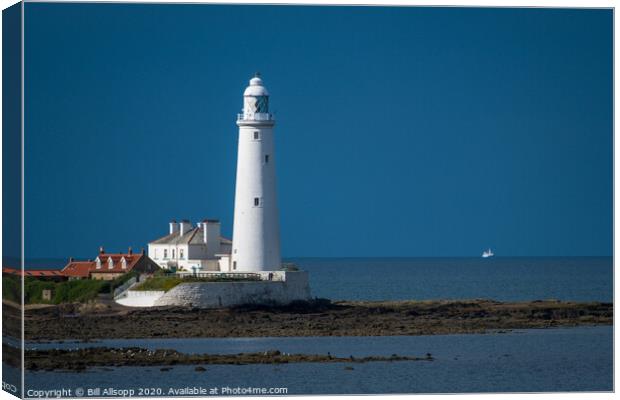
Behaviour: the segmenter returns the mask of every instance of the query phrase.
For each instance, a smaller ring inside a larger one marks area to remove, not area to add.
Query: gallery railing
[[[205,272],[198,272],[178,273],[169,274],[179,278],[191,280],[193,278],[216,281],[227,280],[244,280],[261,281],[261,274],[255,273],[223,273],[217,272],[213,273]]]
[[[271,121],[275,120],[274,115],[270,113],[261,113],[247,114],[240,113],[242,114],[237,114],[237,121]]]

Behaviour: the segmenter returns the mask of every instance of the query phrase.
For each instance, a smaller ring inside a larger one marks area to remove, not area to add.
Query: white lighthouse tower
[[[250,80],[244,94],[243,113],[238,115],[237,120],[239,131],[236,182],[231,270],[243,272],[250,271],[269,271],[278,270],[281,266],[279,220],[276,192],[274,145],[274,134],[273,129],[275,121],[269,110],[269,94],[258,74]]]

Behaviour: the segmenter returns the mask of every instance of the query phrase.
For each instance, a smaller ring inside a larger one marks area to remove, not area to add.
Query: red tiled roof
[[[44,277],[62,277],[63,273],[59,270],[25,270],[25,276]]]
[[[2,273],[21,276],[42,277],[60,277],[64,276],[63,272],[59,270],[36,270],[32,269],[32,270],[28,269],[24,271],[17,269],[9,267],[2,267]]]
[[[68,264],[62,271],[65,275],[73,277],[88,277],[92,273],[123,273],[131,271],[135,266],[142,256],[142,254],[103,253],[98,256],[101,262],[101,268],[97,268],[97,264],[96,260],[92,261],[75,261]],[[122,268],[122,260],[124,257],[126,261],[126,268]],[[109,268],[108,259],[112,259],[112,268]]]
[[[8,267],[2,267],[2,274],[20,275],[35,277],[71,277],[88,278],[92,272],[101,273],[123,273],[131,271],[142,257],[142,254],[106,253],[100,253],[98,257],[101,262],[101,268],[97,268],[97,264],[96,260],[92,261],[71,261],[61,270],[25,270],[25,274],[19,269]],[[122,261],[125,257],[126,264],[126,268],[123,268]],[[112,258],[112,268],[109,267],[108,260]]]
[[[91,261],[74,261],[66,265],[61,271],[65,276],[72,277],[89,277],[89,272],[94,263]]]
[[[101,268],[96,270],[96,262],[94,262],[95,268],[90,272],[99,272],[122,273],[127,272],[132,270],[142,256],[141,254],[100,254],[99,258],[101,261]],[[126,262],[126,268],[122,268],[122,259],[124,258]],[[113,267],[109,269],[109,259],[112,259],[112,263]]]

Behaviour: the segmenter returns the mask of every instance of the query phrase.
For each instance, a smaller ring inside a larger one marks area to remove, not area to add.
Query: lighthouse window
[[[253,136],[254,140],[259,140],[260,138],[260,133],[258,131],[254,131]]]
[[[265,155],[265,163],[266,165],[269,161],[269,155],[267,155],[269,154]]]
[[[268,97],[266,96],[258,96],[256,100],[256,112],[261,113],[267,113],[268,111]]]
[[[256,197],[254,199],[254,206],[259,206],[260,204],[260,198]]]

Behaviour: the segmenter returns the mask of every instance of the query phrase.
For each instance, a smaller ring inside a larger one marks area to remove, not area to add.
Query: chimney
[[[128,255],[132,255],[133,253],[132,249],[130,246],[128,249]]]
[[[173,220],[169,223],[170,229],[169,234],[172,234],[178,231],[179,229],[179,224],[175,221],[177,220]]]
[[[69,257],[69,263],[71,263],[75,260],[74,259],[73,257]]]
[[[143,247],[141,250],[141,255],[145,255],[145,250]]]
[[[212,257],[220,252],[220,237],[221,225],[219,220],[211,219],[205,219],[202,224],[203,234],[203,242],[208,245],[207,249],[208,255]]]
[[[185,219],[180,222],[179,227],[180,236],[181,236],[188,232],[191,228],[191,224],[189,220],[188,220]]]
[[[105,252],[104,247],[102,246],[100,246],[99,250],[99,254],[104,254]]]

